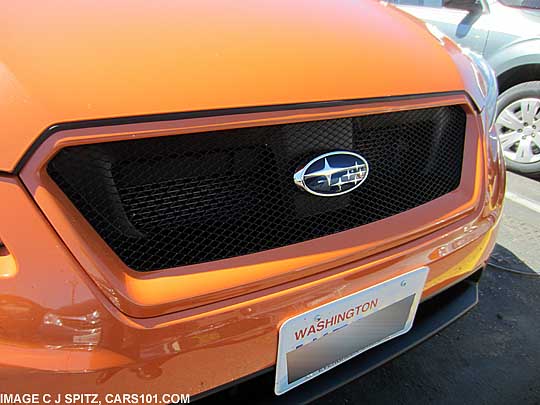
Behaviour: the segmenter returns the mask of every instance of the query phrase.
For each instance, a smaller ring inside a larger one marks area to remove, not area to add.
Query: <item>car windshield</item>
[[[540,9],[540,0],[500,0],[502,4],[506,5],[507,6],[519,8]]]

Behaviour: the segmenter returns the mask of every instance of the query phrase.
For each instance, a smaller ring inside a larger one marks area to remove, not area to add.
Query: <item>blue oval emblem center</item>
[[[327,197],[338,196],[352,191],[358,187],[366,180],[369,170],[369,166],[366,160],[358,154],[346,151],[337,151],[321,155],[312,160],[294,174],[294,181],[299,187],[312,194]]]

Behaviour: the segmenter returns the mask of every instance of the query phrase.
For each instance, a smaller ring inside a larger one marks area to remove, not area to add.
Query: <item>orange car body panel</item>
[[[10,2],[3,5],[0,17],[0,76],[2,131],[6,134],[0,158],[0,170],[11,171],[37,136],[51,125],[69,121],[236,107],[350,99],[441,92],[464,89],[463,79],[450,56],[434,37],[425,34],[424,25],[398,11],[371,1],[314,2],[281,0],[262,3],[202,0],[178,1],[112,1],[104,8],[89,4],[60,0],[41,4]],[[418,54],[430,55],[429,62],[416,58]],[[415,72],[414,77],[404,72]]]
[[[279,324],[292,316],[425,265],[431,269],[423,295],[426,299],[470,275],[485,263],[493,247],[504,194],[504,167],[496,138],[486,133],[474,100],[479,94],[471,65],[455,45],[429,34],[423,24],[380,2],[340,2],[274,1],[266,3],[198,1],[110,2],[105,8],[64,0],[30,7],[22,1],[6,4],[0,16],[0,114],[1,118],[0,193],[0,266],[0,384],[7,383],[11,392],[83,392],[200,393],[275,365]],[[425,205],[356,229],[269,251],[207,263],[142,273],[130,269],[115,255],[49,177],[44,167],[54,154],[68,145],[184,134],[211,130],[328,119],[459,103],[467,114],[467,133],[461,184],[455,191]],[[54,124],[111,118],[283,104],[277,110],[185,119],[171,116],[143,122],[55,129]],[[288,104],[332,101],[359,100],[345,104],[289,109]]]

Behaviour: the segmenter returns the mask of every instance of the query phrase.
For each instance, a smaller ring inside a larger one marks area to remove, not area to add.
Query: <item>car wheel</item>
[[[540,81],[531,81],[514,86],[502,93],[497,100],[497,115],[495,126],[500,139],[507,167],[511,170],[523,174],[540,175]]]

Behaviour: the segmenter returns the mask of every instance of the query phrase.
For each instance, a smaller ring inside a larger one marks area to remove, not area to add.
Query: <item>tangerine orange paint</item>
[[[57,0],[31,4],[21,1],[4,3],[0,16],[0,240],[5,247],[0,248],[0,383],[11,392],[181,393],[198,394],[275,365],[279,324],[288,318],[426,265],[430,270],[423,298],[427,298],[462,280],[484,265],[495,243],[505,187],[504,168],[496,138],[488,135],[474,100],[480,95],[470,63],[455,44],[435,38],[420,22],[381,2],[276,0],[269,2],[226,1],[116,0],[104,4]],[[430,203],[363,227],[277,249],[218,261],[141,273],[128,268],[106,244],[47,174],[46,165],[61,149],[72,145],[186,134],[212,130],[329,119],[459,104],[468,116],[461,183],[456,190]],[[201,118],[156,117],[148,122],[125,122],[55,128],[56,124],[122,117],[283,104],[276,111],[216,114]],[[290,108],[286,105],[323,101],[315,107]],[[342,105],[324,105],[325,101],[355,100]]]

